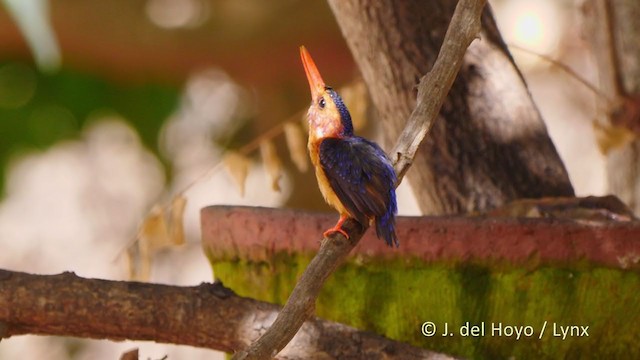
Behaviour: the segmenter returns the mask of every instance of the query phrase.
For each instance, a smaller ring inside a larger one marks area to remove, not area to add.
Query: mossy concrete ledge
[[[399,249],[389,248],[369,230],[348,259],[327,282],[317,302],[317,315],[430,349],[464,357],[491,359],[515,357],[521,359],[560,358],[640,358],[640,249],[640,221],[594,221],[546,218],[538,219],[498,217],[398,217]],[[201,218],[203,247],[212,264],[216,277],[239,294],[271,302],[284,303],[300,275],[319,247],[322,232],[336,223],[337,215],[267,208],[214,206],[202,209]],[[431,325],[435,326],[436,336],[424,336],[422,329]]]

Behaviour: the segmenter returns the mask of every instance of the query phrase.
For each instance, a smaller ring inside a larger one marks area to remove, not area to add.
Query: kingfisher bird
[[[397,212],[395,185],[397,178],[391,162],[385,153],[376,143],[355,135],[349,111],[336,91],[325,84],[313,60],[305,47],[301,45],[300,53],[310,88],[312,100],[307,116],[309,128],[308,148],[321,192],[326,202],[340,213],[340,218],[334,227],[324,232],[325,237],[334,232],[342,233],[348,240],[349,236],[341,227],[346,218],[352,218],[365,226],[375,222],[377,237],[383,239],[388,246],[400,246],[395,231],[395,216]]]

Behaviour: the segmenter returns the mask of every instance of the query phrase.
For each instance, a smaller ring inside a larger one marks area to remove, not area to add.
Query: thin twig
[[[507,44],[510,49],[514,49],[539,58],[551,64],[564,72],[572,78],[579,82],[593,93],[596,97],[598,99],[605,102],[607,108],[612,108],[616,102],[615,99],[608,96],[581,76],[575,71],[567,65],[549,56],[539,53],[518,45],[509,43]]]
[[[417,104],[410,116],[404,129],[390,154],[400,183],[413,161],[420,145],[433,125],[462,64],[467,48],[480,32],[481,28],[480,15],[487,0],[461,0],[457,5],[450,24],[448,28],[440,51],[431,71],[422,77],[418,86]]]
[[[431,71],[421,79],[418,89],[417,105],[411,115],[405,128],[392,152],[392,160],[400,181],[410,166],[418,148],[434,122],[460,68],[467,48],[478,35],[481,29],[480,15],[487,0],[460,0],[455,10],[438,56]],[[325,281],[330,275],[344,260],[350,251],[356,246],[366,229],[353,220],[348,220],[343,227],[350,236],[348,240],[338,233],[334,233],[328,238],[323,239],[320,249],[299,280],[283,309],[266,333],[245,350],[234,354],[233,360],[258,359],[273,358],[293,337],[302,325],[314,312],[316,299]]]

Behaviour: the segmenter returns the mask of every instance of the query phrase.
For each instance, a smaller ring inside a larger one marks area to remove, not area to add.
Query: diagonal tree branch
[[[440,51],[431,71],[422,77],[418,87],[417,104],[410,116],[404,129],[390,154],[400,183],[406,173],[410,167],[420,145],[431,128],[441,108],[461,66],[466,51],[472,41],[476,39],[481,29],[480,16],[487,0],[460,0],[456,8],[446,34]]]
[[[55,335],[117,340],[149,340],[209,348],[230,352],[247,345],[258,336],[264,325],[271,322],[281,308],[276,305],[238,296],[219,283],[187,287],[81,278],[70,272],[56,275],[38,275],[0,270],[0,339],[23,334]],[[386,359],[450,359],[449,357],[388,339],[375,334],[361,331],[341,324],[314,318],[307,322],[282,355],[288,359],[305,359],[322,357],[339,358]]]
[[[443,42],[440,53],[431,71],[421,79],[418,89],[417,105],[391,154],[391,158],[400,181],[411,165],[416,152],[437,116],[449,90],[460,68],[466,49],[479,34],[481,27],[480,17],[486,0],[459,0]],[[267,332],[247,349],[236,354],[232,359],[264,359],[274,357],[295,335],[304,322],[314,314],[316,299],[326,279],[344,260],[348,254],[358,243],[366,229],[353,220],[348,220],[343,227],[348,233],[351,239],[345,239],[341,234],[333,234],[328,238],[323,239],[320,249],[299,280],[283,309]]]

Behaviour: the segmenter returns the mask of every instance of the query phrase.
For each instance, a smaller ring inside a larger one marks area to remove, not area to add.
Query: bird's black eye
[[[326,102],[324,98],[320,98],[318,104],[321,109],[324,109],[326,105]]]

